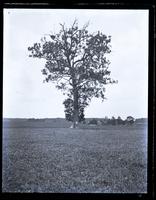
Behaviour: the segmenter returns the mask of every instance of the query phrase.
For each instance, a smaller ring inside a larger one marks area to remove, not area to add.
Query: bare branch
[[[86,29],[89,25],[90,24],[90,20],[85,24],[84,25],[82,29]]]

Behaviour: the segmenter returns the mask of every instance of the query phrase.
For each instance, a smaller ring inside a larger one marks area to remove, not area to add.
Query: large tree
[[[78,116],[84,112],[84,108],[88,105],[92,98],[95,97],[105,99],[105,85],[111,83],[117,82],[110,78],[110,73],[109,66],[110,62],[106,58],[106,54],[109,54],[111,52],[110,48],[111,36],[107,36],[100,32],[92,33],[88,33],[88,23],[83,26],[82,28],[78,28],[78,23],[76,19],[71,27],[67,28],[64,24],[60,24],[60,31],[56,34],[50,34],[46,37],[41,38],[41,42],[35,43],[32,47],[28,47],[28,50],[31,52],[29,56],[31,57],[45,59],[46,63],[42,71],[43,75],[45,75],[45,82],[54,82],[57,88],[63,91],[67,98],[64,103],[66,103],[68,110],[71,106],[72,115],[71,115],[73,123],[73,127],[76,127],[76,124],[80,121]]]

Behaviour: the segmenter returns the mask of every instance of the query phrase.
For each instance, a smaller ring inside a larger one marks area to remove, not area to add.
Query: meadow
[[[106,126],[102,128],[97,128],[93,127],[73,129],[67,127],[61,128],[55,127],[23,127],[19,126],[11,127],[3,127],[3,136],[2,179],[2,192],[22,192],[57,193],[147,193],[147,127],[142,125],[140,126],[133,125],[131,126]]]

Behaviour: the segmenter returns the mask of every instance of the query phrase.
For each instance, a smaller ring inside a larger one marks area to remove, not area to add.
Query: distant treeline
[[[144,118],[136,119],[134,117],[130,116],[128,116],[124,121],[120,116],[116,118],[114,116],[111,118],[106,117],[103,119],[98,119],[94,118],[90,120],[87,120],[85,123],[92,125],[131,125],[135,123],[140,124],[147,123],[147,119]]]

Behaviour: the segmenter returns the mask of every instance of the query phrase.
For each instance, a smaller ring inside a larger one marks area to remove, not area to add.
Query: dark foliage
[[[63,102],[65,109],[65,117],[68,121],[72,121],[73,123],[73,100],[69,98],[67,99]],[[79,119],[78,117],[79,122],[81,122],[85,120],[84,115],[84,109],[80,104],[79,107]]]
[[[89,121],[89,124],[97,125],[97,123],[98,123],[96,119],[93,119]]]

